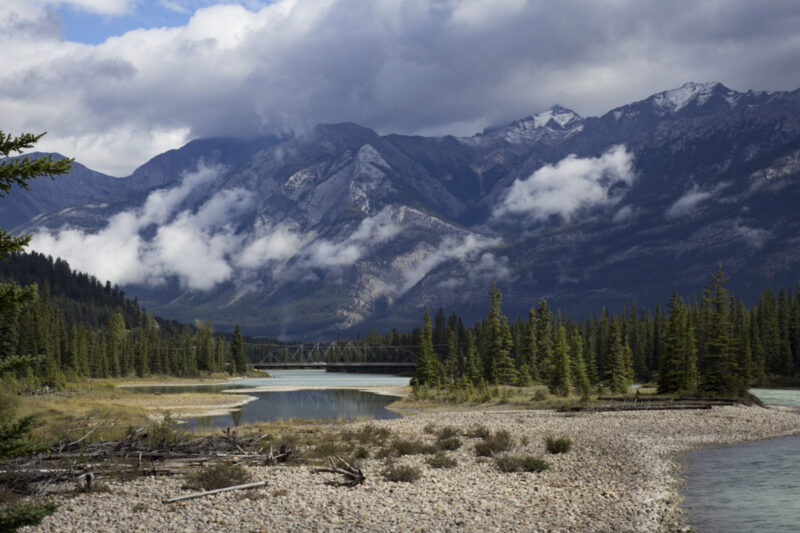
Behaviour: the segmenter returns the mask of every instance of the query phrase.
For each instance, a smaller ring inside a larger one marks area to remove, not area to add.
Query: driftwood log
[[[326,483],[331,485],[352,487],[361,484],[365,481],[366,477],[360,469],[350,464],[338,456],[332,456],[328,459],[330,467],[319,468],[313,471],[316,473],[330,473],[341,477],[337,478],[326,477]]]
[[[241,490],[261,487],[266,485],[265,481],[244,484],[206,491],[193,493],[187,495],[171,498],[163,501],[166,503],[170,503],[203,497],[206,496],[219,493],[236,490]]]

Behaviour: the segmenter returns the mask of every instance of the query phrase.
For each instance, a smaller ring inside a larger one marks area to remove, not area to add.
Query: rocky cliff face
[[[184,320],[209,319],[222,328],[238,321],[254,333],[300,337],[327,336],[338,330],[417,324],[423,305],[445,306],[475,318],[484,312],[488,284],[495,279],[504,291],[504,308],[511,314],[522,313],[543,297],[576,314],[637,301],[646,305],[666,300],[674,289],[686,294],[700,290],[719,261],[734,281],[733,288],[748,297],[763,286],[800,280],[800,182],[800,93],[734,92],[719,84],[687,84],[595,117],[583,118],[561,106],[469,138],[381,135],[354,124],[320,125],[305,134],[286,138],[200,140],[152,159],[127,178],[110,178],[77,166],[71,177],[36,183],[34,193],[14,194],[4,201],[0,225],[36,233],[34,248],[65,257],[76,267],[121,283],[152,311]]]

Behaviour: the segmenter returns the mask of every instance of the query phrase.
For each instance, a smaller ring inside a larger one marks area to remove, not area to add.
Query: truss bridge
[[[329,371],[411,374],[415,371],[418,346],[396,346],[356,341],[329,341],[289,344],[245,343],[245,349],[254,369],[323,369]]]

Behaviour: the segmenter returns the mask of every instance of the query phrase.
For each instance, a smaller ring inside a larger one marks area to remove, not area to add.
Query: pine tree
[[[556,328],[555,343],[552,352],[552,362],[549,374],[548,386],[552,393],[562,396],[568,396],[572,389],[572,376],[573,370],[566,335],[566,330],[563,323]]]
[[[477,385],[482,376],[480,372],[477,351],[474,342],[472,332],[468,330],[466,333],[466,358],[464,366],[463,374],[473,385]]]
[[[724,284],[728,281],[724,278],[721,267],[712,278],[712,285],[709,291],[711,305],[707,324],[705,356],[705,371],[701,385],[703,393],[715,395],[723,395],[740,394],[742,387],[736,367],[732,346],[732,326],[730,318],[730,296]]]
[[[536,358],[535,369],[540,380],[545,381],[548,379],[552,355],[552,315],[549,310],[547,302],[543,299],[539,304],[536,311]]]
[[[503,315],[500,330],[500,345],[501,349],[496,364],[496,382],[503,385],[513,385],[517,384],[519,377],[513,360],[511,354],[513,344],[511,330],[506,317]]]
[[[591,393],[591,383],[587,371],[585,359],[583,353],[583,348],[584,342],[582,336],[576,332],[572,338],[572,350],[570,358],[572,365],[572,381],[576,390],[581,393],[581,399],[586,402],[589,398]]]
[[[244,374],[247,370],[247,362],[244,355],[244,344],[239,324],[236,323],[231,345],[231,361],[230,368],[231,374]]]
[[[623,343],[620,322],[617,316],[612,318],[609,333],[609,350],[606,359],[606,373],[605,378],[612,392],[623,394],[627,392],[631,383],[629,377],[632,373],[632,369],[629,368],[631,358],[629,347]]]
[[[416,369],[416,384],[424,386],[438,387],[439,383],[439,371],[437,358],[433,346],[433,332],[429,312],[426,305],[420,349],[417,360]]]
[[[502,300],[501,293],[493,281],[489,292],[490,298],[490,306],[486,320],[486,355],[484,359],[484,375],[488,383],[494,383],[498,380],[497,371],[497,367],[503,355],[504,347],[503,333],[501,325],[501,312],[500,308]]]
[[[540,378],[538,371],[537,360],[536,318],[535,310],[531,308],[528,314],[528,319],[525,330],[524,350],[525,358],[525,364],[528,370],[531,379],[537,382]]]

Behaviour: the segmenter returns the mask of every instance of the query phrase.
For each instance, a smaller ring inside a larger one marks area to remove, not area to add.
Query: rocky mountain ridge
[[[795,207],[800,196],[800,92],[735,92],[717,83],[691,83],[587,119],[561,106],[467,138],[382,135],[356,124],[319,125],[305,134],[279,138],[200,140],[153,158],[127,178],[109,178],[78,165],[63,183],[38,180],[32,193],[14,194],[4,200],[0,226],[36,233],[33,248],[67,258],[75,267],[120,282],[153,312],[183,320],[209,319],[222,328],[241,322],[248,332],[291,337],[325,337],[337,332],[416,325],[424,305],[443,306],[475,319],[484,312],[487,287],[493,279],[502,287],[508,314],[521,314],[543,297],[579,316],[605,305],[615,309],[635,300],[644,305],[666,300],[674,289],[688,295],[699,290],[720,260],[744,297],[770,283],[792,283],[800,279],[800,220]]]

